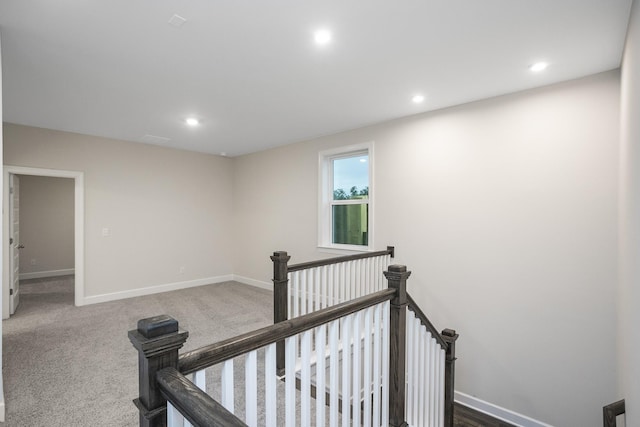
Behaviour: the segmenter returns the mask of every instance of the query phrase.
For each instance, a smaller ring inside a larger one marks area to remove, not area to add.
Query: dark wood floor
[[[454,427],[514,427],[513,425],[503,421],[501,421],[462,405],[455,403],[454,414]]]

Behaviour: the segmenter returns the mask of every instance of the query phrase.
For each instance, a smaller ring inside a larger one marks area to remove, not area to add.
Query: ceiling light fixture
[[[544,70],[548,67],[549,64],[546,62],[538,62],[529,66],[530,71],[535,72],[540,72]]]
[[[323,29],[319,30],[317,30],[314,34],[314,39],[316,44],[321,46],[329,44],[332,40],[332,34],[329,30]]]
[[[416,103],[417,104],[421,103],[425,100],[425,96],[420,94],[417,94],[412,97],[412,102]]]
[[[192,117],[190,117],[185,120],[185,121],[187,125],[191,126],[195,126],[199,125],[200,121],[196,118]]]

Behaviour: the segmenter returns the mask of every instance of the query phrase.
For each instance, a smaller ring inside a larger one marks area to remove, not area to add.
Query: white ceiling
[[[631,0],[142,0],[0,0],[0,31],[2,46],[4,121],[139,142],[148,134],[171,139],[161,145],[202,152],[235,156],[396,118],[610,70],[620,65]],[[313,43],[313,31],[321,27],[332,30],[334,41],[320,48]],[[533,75],[527,66],[541,59],[551,63],[545,72]],[[201,118],[202,124],[192,129],[183,122],[190,114]],[[187,19],[179,29],[167,23],[175,13]],[[421,105],[410,102],[414,93],[424,93],[427,99]]]

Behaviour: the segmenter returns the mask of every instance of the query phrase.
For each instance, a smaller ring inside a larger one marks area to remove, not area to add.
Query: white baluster
[[[321,271],[321,267],[316,267],[318,268],[314,268],[314,280],[315,294],[314,311],[320,310],[322,307],[322,300],[323,292],[321,284],[321,277],[320,275]]]
[[[417,402],[421,402],[420,407],[417,413],[418,418],[417,419],[420,425],[426,425],[426,409],[424,409],[428,396],[427,392],[428,388],[428,372],[426,368],[425,337],[427,332],[425,327],[421,322],[417,316],[415,317],[416,333],[416,348],[418,360],[416,366],[416,370],[415,374],[417,378],[418,385],[416,399],[417,397]]]
[[[436,343],[438,350],[438,386],[438,426],[444,425],[444,403],[445,405],[444,396],[444,375],[446,354],[444,349],[442,348]]]
[[[308,330],[302,333],[301,342],[301,387],[300,391],[301,409],[301,426],[306,427],[311,426],[311,341],[312,331]]]
[[[418,319],[414,316],[412,316],[414,325],[413,332],[413,340],[416,353],[413,358],[413,363],[411,375],[413,378],[413,421],[418,426],[418,412],[425,400],[422,400],[424,389],[420,390],[424,385],[420,376],[420,374],[424,372],[421,365],[424,361],[424,351],[423,353],[420,339],[421,333],[424,328]]]
[[[183,427],[187,421],[185,419],[175,407],[169,402],[167,402],[167,427]]]
[[[364,260],[363,261],[363,273],[364,289],[365,295],[370,294],[372,291],[370,280],[370,273],[369,268],[371,260],[372,259],[368,258]]]
[[[342,427],[350,427],[350,415],[351,377],[351,336],[352,326],[351,315],[343,317],[341,326],[342,340],[341,338],[342,346]]]
[[[287,292],[287,319],[291,319],[292,317],[293,303],[294,287],[295,277],[295,273],[288,273]]]
[[[419,340],[417,343],[417,347],[419,352],[419,364],[418,369],[415,373],[419,380],[419,391],[418,398],[420,402],[429,402],[431,399],[427,392],[428,384],[430,380],[428,371],[426,368],[426,352],[425,350],[426,342],[425,338],[427,334],[423,325],[416,319],[416,324],[418,332]],[[429,405],[423,404],[418,412],[419,417],[417,420],[418,425],[428,425],[425,411],[425,407]]]
[[[284,343],[285,349],[285,363],[284,361],[285,377],[284,401],[285,407],[285,425],[288,427],[294,427],[296,424],[296,367],[297,351],[298,335],[293,336],[285,339]]]
[[[362,329],[361,326],[361,317],[362,311],[360,310],[353,315],[353,370],[352,395],[353,425],[359,426],[361,417],[360,408],[361,374],[361,339],[360,334]]]
[[[285,339],[285,411],[285,423],[287,427],[294,427],[296,423],[296,374],[295,370],[296,366],[297,352],[296,346],[298,339],[297,335]]]
[[[233,359],[229,359],[224,362],[223,363],[221,378],[221,403],[226,409],[232,413],[234,413],[234,380],[233,376],[234,370],[233,363]]]
[[[335,298],[334,287],[335,282],[334,277],[335,272],[334,265],[331,265],[327,266],[327,281],[328,295],[327,306],[331,306],[335,304],[334,299]]]
[[[360,259],[355,261],[355,284],[357,288],[357,293],[354,297],[359,297],[365,295],[366,292],[364,288],[364,277],[362,269],[363,269],[363,261],[364,260]]]
[[[322,299],[321,308],[325,308],[328,307],[329,295],[328,296],[329,291],[328,286],[328,266],[324,266],[322,267],[321,276],[321,291]]]
[[[430,374],[429,389],[429,404],[430,410],[429,419],[430,425],[436,426],[435,411],[436,413],[434,394],[435,396],[436,390],[435,375],[434,375],[436,367],[437,353],[437,346],[432,344],[432,340],[429,340],[429,344],[427,350],[429,354],[429,370]]]
[[[341,285],[346,290],[344,301],[351,301],[353,298],[353,262],[345,262],[344,264],[346,269],[345,276],[344,280]]]
[[[390,342],[390,302],[388,301],[383,304],[384,307],[383,312],[383,334],[382,338],[383,342],[382,351],[382,420],[382,425],[387,426],[389,423],[389,364]]]
[[[300,273],[301,272],[297,271],[293,273],[292,279],[292,285],[293,293],[291,296],[293,304],[293,317],[299,317],[300,313],[299,301],[300,299]],[[290,320],[292,317],[289,317]]]
[[[373,375],[373,407],[374,411],[373,416],[373,425],[377,427],[381,425],[380,419],[381,409],[381,377],[382,373],[381,358],[382,335],[385,331],[382,331],[382,313],[383,308],[381,303],[375,306],[374,313],[374,328]]]
[[[338,427],[338,420],[339,410],[338,406],[339,398],[339,370],[340,366],[339,351],[339,320],[335,320],[329,323],[329,334],[330,356],[329,362],[330,374],[329,386],[330,388],[330,400],[329,404],[330,410],[330,427]]]
[[[300,292],[300,310],[299,314],[304,315],[308,313],[307,308],[307,300],[308,296],[307,285],[307,276],[308,270],[301,270],[300,279],[300,286],[299,284]]]
[[[195,372],[192,377],[192,380],[197,387],[206,392],[206,373],[204,369]]]
[[[416,406],[414,399],[414,392],[413,392],[415,380],[413,373],[414,373],[414,360],[416,355],[416,351],[414,347],[414,333],[415,327],[414,318],[411,311],[407,311],[406,342],[407,347],[406,352],[406,375],[407,373],[406,382],[407,383],[406,390],[406,403],[405,407],[407,420],[410,425],[416,425],[415,418],[413,412]]]
[[[277,427],[277,392],[276,383],[277,379],[276,350],[276,344],[274,343],[267,346],[265,350],[265,419],[266,427]]]
[[[372,361],[371,349],[372,323],[372,314],[373,308],[370,307],[365,310],[364,321],[365,326],[364,331],[364,345],[363,364],[364,368],[363,381],[364,415],[363,422],[364,426],[371,426],[371,383]]]
[[[325,408],[326,386],[325,375],[326,377],[326,353],[325,349],[326,343],[326,325],[322,325],[316,328],[315,340],[316,356],[316,426],[325,426]]]
[[[245,362],[245,422],[249,427],[253,427],[257,426],[257,351],[253,350],[247,354]]]

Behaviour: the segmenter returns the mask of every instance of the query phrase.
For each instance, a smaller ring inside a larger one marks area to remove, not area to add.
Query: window
[[[367,250],[373,247],[372,224],[372,175],[373,143],[368,143],[322,152],[320,154],[320,177],[319,246],[329,248],[353,250]]]

